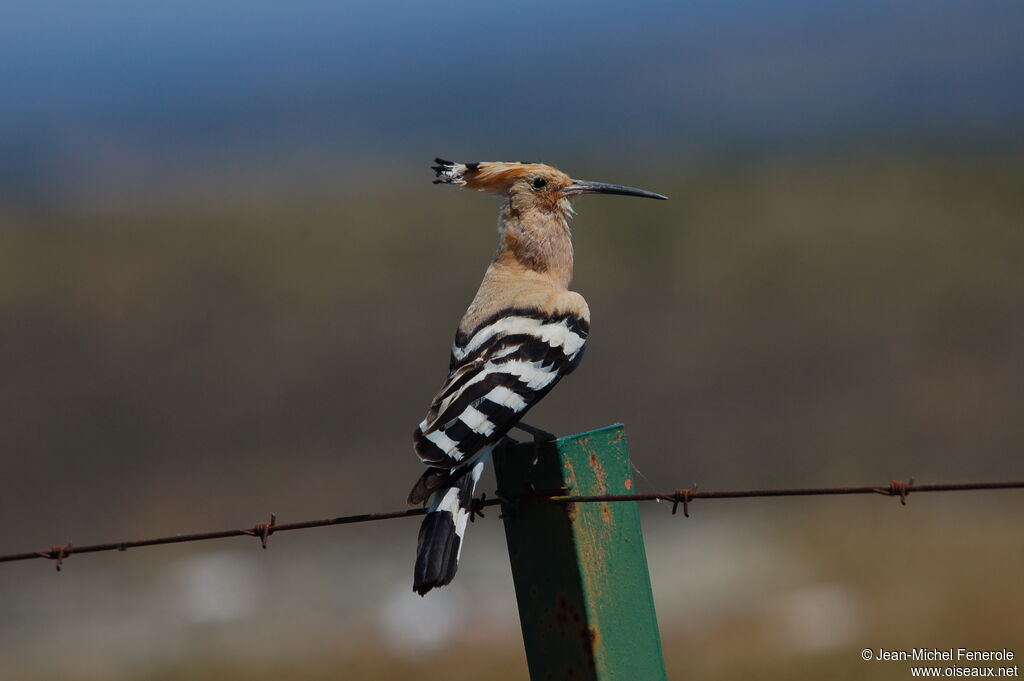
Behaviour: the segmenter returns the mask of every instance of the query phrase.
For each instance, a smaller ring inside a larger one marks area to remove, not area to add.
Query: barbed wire
[[[679,489],[672,493],[653,493],[620,495],[566,496],[546,496],[550,501],[563,502],[668,501],[673,503],[672,513],[675,514],[679,503],[684,506],[684,516],[689,517],[688,510],[689,503],[696,499],[725,499],[767,497],[876,494],[899,497],[902,505],[906,506],[906,498],[910,493],[1009,489],[1024,488],[1024,481],[965,483],[916,484],[912,477],[908,482],[892,481],[886,486],[763,489],[716,491],[699,491],[696,485],[688,489]]]
[[[1024,488],[1024,481],[924,484],[916,484],[912,478],[905,482],[895,480],[884,486],[759,489],[712,491],[701,491],[695,486],[666,493],[616,494],[576,496],[566,494],[566,489],[536,491],[517,497],[509,498],[499,494],[489,500],[485,494],[472,501],[471,519],[483,515],[482,508],[513,503],[524,498],[564,504],[574,503],[660,501],[673,503],[672,514],[682,503],[684,516],[689,518],[689,504],[696,499],[729,499],[744,498],[876,494],[900,498],[901,504],[905,506],[909,493],[1012,489]],[[262,548],[266,549],[269,536],[280,532],[419,516],[427,514],[423,507],[396,511],[370,513],[278,524],[274,515],[265,523],[259,523],[248,529],[234,529],[80,546],[70,544],[52,546],[49,550],[0,555],[0,563],[12,562],[43,558],[54,561],[59,572],[64,561],[70,555],[111,551],[125,551],[132,548],[220,539],[242,536],[251,536],[260,539]]]

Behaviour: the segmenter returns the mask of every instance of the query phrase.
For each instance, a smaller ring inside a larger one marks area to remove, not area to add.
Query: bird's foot
[[[519,507],[520,497],[509,497],[503,494],[501,490],[496,490],[494,493],[494,497],[502,502],[500,507],[501,511],[499,515],[501,519],[514,516]]]
[[[557,439],[555,435],[547,431],[530,425],[520,421],[514,427],[523,431],[531,435],[533,439],[533,457],[530,467],[535,467],[539,461],[540,451],[543,444]]]
[[[483,492],[480,497],[471,499],[468,510],[469,512],[469,522],[475,522],[476,517],[486,517],[482,509],[486,506],[487,496],[486,492]]]
[[[553,441],[557,439],[555,435],[545,430],[530,425],[521,421],[516,424],[515,428],[519,429],[531,435],[533,439],[532,446],[533,457],[530,463],[529,467],[530,475],[539,463],[541,448],[545,443]],[[531,493],[537,491],[532,481],[527,482],[527,488]]]

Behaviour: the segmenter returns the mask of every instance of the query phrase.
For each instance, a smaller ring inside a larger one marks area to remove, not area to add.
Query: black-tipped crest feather
[[[464,176],[466,172],[474,172],[479,168],[480,162],[458,163],[437,157],[434,160],[437,165],[431,166],[435,173],[437,178],[432,182],[435,184],[454,184],[459,185],[464,184]]]

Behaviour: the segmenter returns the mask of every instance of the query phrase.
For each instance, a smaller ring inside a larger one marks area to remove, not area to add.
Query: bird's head
[[[459,163],[437,158],[433,167],[436,174],[435,184],[451,184],[473,190],[506,196],[512,205],[524,210],[535,210],[548,212],[571,213],[570,199],[576,196],[589,193],[626,195],[665,200],[665,196],[633,187],[573,179],[556,168],[544,164],[523,162],[481,162]]]
[[[485,162],[457,163],[435,158],[436,183],[449,184],[501,196],[506,198],[498,220],[499,246],[493,265],[542,274],[561,287],[567,287],[572,275],[573,259],[569,219],[573,212],[571,200],[578,195],[590,193],[615,194],[660,199],[668,197],[636,188],[574,179],[555,168],[544,164],[520,162]]]

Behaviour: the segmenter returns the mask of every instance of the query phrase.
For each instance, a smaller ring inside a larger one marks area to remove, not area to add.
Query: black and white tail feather
[[[456,572],[462,544],[462,539],[470,516],[474,489],[483,471],[489,451],[470,466],[463,466],[450,477],[447,487],[437,489],[430,494],[427,503],[428,512],[420,528],[418,542],[414,581],[414,589],[422,596],[432,588],[450,583]]]
[[[414,590],[421,595],[451,582],[456,570],[475,488],[488,457],[506,434],[560,379],[574,370],[582,358],[589,329],[588,321],[569,313],[551,315],[537,309],[510,309],[491,316],[467,333],[458,333],[453,344],[448,378],[413,436],[417,453],[429,467],[409,493],[410,504],[426,503],[428,512],[420,528],[415,571]]]

